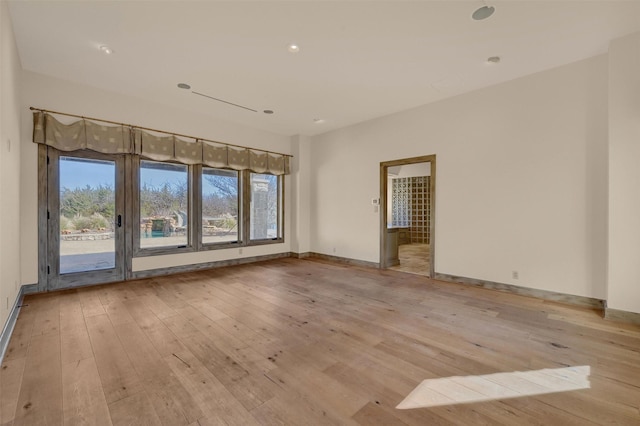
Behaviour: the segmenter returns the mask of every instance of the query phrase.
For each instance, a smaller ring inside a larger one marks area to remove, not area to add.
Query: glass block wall
[[[396,227],[404,227],[409,228],[410,232],[411,243],[430,243],[430,176],[420,176],[418,177],[396,178],[392,179],[392,225]]]
[[[410,204],[411,182],[409,178],[394,178],[392,181],[392,226],[397,227],[410,227],[411,213]]]

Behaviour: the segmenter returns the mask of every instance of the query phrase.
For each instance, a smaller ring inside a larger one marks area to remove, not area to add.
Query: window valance
[[[275,175],[289,174],[289,155],[241,147],[195,138],[184,139],[177,135],[159,136],[134,126],[121,124],[106,126],[84,119],[68,124],[63,124],[51,115],[42,111],[34,111],[33,142],[50,146],[62,151],[71,151],[86,149],[109,154],[128,154],[139,155],[152,160],[161,161],[174,161],[189,165],[200,164],[217,168],[228,168],[236,170],[250,170],[256,173],[267,173]]]

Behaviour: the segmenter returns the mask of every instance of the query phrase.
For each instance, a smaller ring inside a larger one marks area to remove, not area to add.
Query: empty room
[[[640,425],[640,1],[62,1],[0,0],[0,425],[565,425]]]

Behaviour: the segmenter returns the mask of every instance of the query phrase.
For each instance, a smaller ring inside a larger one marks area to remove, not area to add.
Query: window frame
[[[130,165],[129,180],[131,184],[127,201],[131,208],[126,210],[133,216],[131,235],[132,258],[199,252],[285,243],[285,202],[284,198],[285,190],[285,182],[284,175],[275,175],[278,185],[277,198],[278,202],[277,211],[278,234],[277,238],[261,239],[250,239],[251,213],[251,174],[270,174],[268,173],[256,173],[249,170],[238,171],[239,186],[238,215],[239,236],[238,241],[211,243],[204,243],[202,231],[202,167],[217,169],[213,167],[199,165],[188,165],[173,161],[159,161],[140,156],[131,156]],[[187,230],[188,242],[186,246],[167,246],[154,248],[150,247],[144,248],[140,246],[140,174],[142,161],[148,161],[181,165],[186,166],[188,171],[188,206],[189,212]],[[222,170],[226,168],[217,168]]]
[[[198,165],[195,168],[197,188],[194,187],[196,196],[194,202],[198,212],[194,227],[197,227],[197,240],[198,238],[197,250],[200,251],[227,249],[246,246],[246,239],[244,235],[244,198],[245,200],[244,187],[245,175],[243,171],[237,171],[232,169],[218,168],[208,166]],[[221,242],[205,243],[203,240],[202,226],[203,228],[202,218],[203,214],[202,209],[202,180],[204,176],[203,171],[204,168],[219,170],[229,170],[237,172],[238,182],[238,241],[225,241]]]
[[[284,175],[271,175],[276,177],[278,186],[277,191],[277,237],[273,238],[257,239],[250,239],[251,223],[251,198],[253,193],[251,190],[251,174],[261,175],[270,173],[257,173],[249,170],[245,170],[246,176],[246,185],[244,189],[246,195],[245,211],[247,212],[246,217],[242,218],[246,220],[246,230],[245,237],[248,244],[246,245],[252,246],[272,244],[283,243],[284,239]]]
[[[194,166],[172,161],[159,161],[140,156],[136,156],[132,158],[132,169],[130,175],[131,202],[133,222],[132,236],[133,258],[161,255],[188,253],[197,251],[196,237],[193,225],[194,221]],[[141,233],[140,224],[141,220],[140,201],[141,192],[140,189],[141,162],[146,161],[161,163],[173,164],[187,167],[187,207],[188,211],[187,228],[187,245],[152,247],[141,247]]]
[[[113,162],[115,167],[114,184],[114,222],[119,215],[125,216],[126,212],[126,190],[124,185],[127,166],[126,156],[115,154],[104,154],[88,150],[60,151],[55,148],[40,145],[38,149],[39,178],[38,195],[38,224],[41,234],[39,232],[39,256],[38,291],[50,291],[89,285],[120,281],[124,279],[130,269],[128,260],[127,219],[122,217],[123,226],[114,226],[115,248],[114,246],[115,264],[113,268],[61,273],[60,268],[60,169],[60,158],[64,157]]]

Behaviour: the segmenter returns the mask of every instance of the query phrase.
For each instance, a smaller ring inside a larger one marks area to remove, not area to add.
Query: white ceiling
[[[496,8],[495,14],[483,22],[470,19],[474,10],[484,5],[483,1],[364,2],[360,1],[227,2],[209,1],[12,1],[8,2],[23,69],[148,100],[285,135],[313,135],[410,108],[607,52],[609,40],[640,30],[640,1],[486,1]],[[208,99],[177,88],[179,82],[190,83],[192,90],[254,109],[257,113]],[[294,42],[302,46],[299,54],[288,53],[287,44]],[[499,65],[486,65],[486,58],[497,55],[503,59]],[[106,44],[116,52],[107,57],[98,48]],[[272,116],[261,112],[267,108],[276,111]],[[314,124],[315,117],[327,120],[322,124]]]

